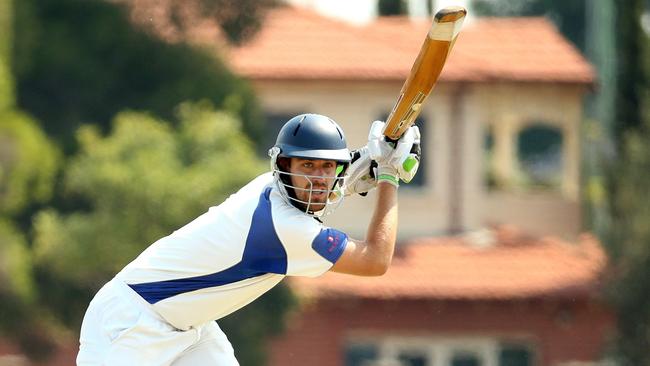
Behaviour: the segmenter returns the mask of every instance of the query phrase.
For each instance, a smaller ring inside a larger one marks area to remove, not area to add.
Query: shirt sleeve
[[[286,252],[287,258],[287,275],[294,276],[301,276],[316,277],[328,271],[343,253],[348,241],[348,235],[338,230],[327,227],[310,217],[294,209],[290,208],[282,212],[274,212],[274,225],[278,236]],[[281,213],[285,215],[276,218]]]

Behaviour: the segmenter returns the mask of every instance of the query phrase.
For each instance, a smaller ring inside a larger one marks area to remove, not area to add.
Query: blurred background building
[[[469,21],[450,57],[435,91],[421,113],[419,125],[424,135],[424,163],[417,181],[403,189],[400,199],[400,238],[471,231],[499,223],[515,224],[529,232],[540,235],[550,234],[573,238],[580,232],[580,123],[583,117],[582,99],[595,78],[591,65],[544,19],[500,19]],[[250,43],[233,51],[230,60],[235,70],[251,80],[271,124],[277,130],[291,116],[307,111],[329,115],[342,125],[352,146],[362,146],[367,138],[367,122],[384,118],[388,115],[430,25],[430,19],[383,18],[361,27],[351,26],[296,7],[271,12],[263,30]],[[363,236],[373,196],[366,199],[348,200],[328,222],[358,236]],[[269,133],[268,146],[274,143]]]
[[[417,122],[423,134],[423,165],[416,181],[400,188],[400,249],[393,266],[384,278],[366,279],[330,274],[319,279],[294,280],[294,287],[308,304],[290,326],[287,334],[271,344],[272,365],[304,364],[325,365],[527,365],[568,365],[572,362],[596,362],[601,359],[614,318],[598,298],[599,283],[606,260],[599,243],[578,236],[582,229],[580,193],[581,129],[584,96],[594,85],[596,77],[590,62],[545,18],[468,19],[439,81]],[[352,24],[330,18],[318,1],[306,2],[313,10],[290,6],[270,13],[262,31],[245,46],[233,50],[229,59],[234,69],[252,81],[273,132],[292,116],[304,112],[326,113],[341,124],[352,147],[364,145],[370,121],[387,117],[430,25],[429,17],[381,17]],[[349,199],[325,222],[362,238],[375,197]],[[273,133],[266,144],[272,146]]]

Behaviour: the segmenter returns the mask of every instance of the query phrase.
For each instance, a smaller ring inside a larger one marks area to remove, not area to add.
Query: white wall
[[[569,238],[575,236],[580,230],[578,151],[579,128],[581,117],[581,88],[563,85],[515,84],[497,84],[461,85],[440,83],[425,104],[422,114],[427,120],[426,132],[427,150],[424,162],[428,185],[417,189],[404,184],[400,189],[399,217],[400,221],[399,239],[405,239],[449,233],[453,229],[464,231],[476,230],[490,224],[514,224],[533,234],[547,235],[551,234]],[[563,158],[569,168],[565,169],[565,186],[558,192],[488,191],[484,185],[483,172],[483,142],[485,129],[489,123],[497,123],[508,116],[516,116],[517,123],[537,118],[557,123],[565,134],[565,141],[572,141],[572,145],[565,149]],[[351,149],[365,144],[370,123],[390,110],[401,87],[402,82],[325,82],[321,81],[267,82],[256,81],[254,85],[266,111],[274,113],[294,113],[306,111],[327,115],[342,125]],[[326,219],[326,223],[343,230],[355,237],[363,238],[374,204],[375,195],[371,194],[364,198],[357,196],[351,197],[331,216]]]

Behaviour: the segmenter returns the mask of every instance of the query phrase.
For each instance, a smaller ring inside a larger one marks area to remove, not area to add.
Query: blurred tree
[[[550,18],[564,35],[570,40],[579,48],[584,51],[585,49],[586,0],[521,0],[517,1],[505,0],[473,0],[471,4],[474,14],[478,16],[546,16]]]
[[[0,111],[8,108],[14,106],[14,90],[11,76],[10,75],[10,63],[9,59],[11,54],[12,22],[12,0],[0,0]]]
[[[216,20],[230,41],[236,44],[240,44],[251,38],[261,27],[263,18],[266,11],[271,7],[276,5],[277,0],[193,0],[197,2],[200,9],[203,14]]]
[[[17,322],[23,322],[26,317],[20,310],[20,307],[11,305],[20,304],[24,305],[32,302],[34,298],[34,285],[32,280],[31,265],[31,259],[24,238],[13,226],[13,225],[5,220],[0,220],[0,298],[4,298],[0,306],[0,331],[5,329],[14,330],[18,327]]]
[[[210,21],[217,25],[228,42],[235,44],[240,44],[252,38],[261,27],[264,17],[269,9],[279,5],[279,0],[185,0],[181,1],[167,0],[117,0],[132,7],[135,13],[152,23],[161,24],[182,35],[187,35],[198,24]],[[162,15],[166,19],[159,19]],[[154,16],[159,18],[154,20]]]
[[[256,157],[251,143],[241,132],[240,122],[230,113],[213,110],[209,102],[183,103],[177,110],[179,123],[177,132],[166,122],[146,113],[122,112],[114,119],[111,134],[104,138],[95,127],[85,126],[77,132],[81,150],[72,159],[65,173],[64,186],[67,197],[79,197],[86,202],[86,209],[68,214],[46,209],[35,218],[35,258],[38,268],[40,289],[55,313],[69,325],[78,327],[85,309],[93,293],[146,247],[205,211],[208,207],[219,203],[265,169],[267,165]],[[257,364],[248,361],[263,356],[262,342],[264,336],[279,329],[283,321],[283,313],[292,300],[288,291],[282,287],[252,305],[242,316],[237,325],[224,330],[233,334],[232,343],[247,353],[239,355],[243,364]],[[274,303],[278,311],[259,310]]]
[[[610,165],[607,191],[611,210],[611,229],[606,239],[615,272],[614,280],[609,287],[618,317],[617,353],[619,364],[625,366],[650,364],[650,270],[650,196],[647,191],[650,180],[650,119],[648,100],[650,89],[648,47],[650,41],[640,25],[644,9],[644,0],[616,0],[616,41],[618,62],[615,122],[614,127],[617,156]]]
[[[650,84],[648,69],[650,65],[648,57],[648,36],[642,28],[641,20],[644,10],[644,0],[633,0],[627,1],[615,0],[617,21],[616,28],[616,50],[618,63],[616,105],[614,133],[619,151],[624,145],[625,135],[630,132],[637,132],[643,127],[648,117],[645,102],[649,96]]]
[[[240,117],[248,134],[255,138],[261,133],[260,114],[249,85],[231,73],[215,56],[216,51],[196,48],[184,43],[173,43],[166,42],[130,22],[127,6],[111,1],[64,0],[21,0],[15,4],[14,39],[12,65],[16,75],[17,102],[19,107],[28,111],[38,119],[47,133],[64,142],[64,150],[69,153],[74,151],[74,131],[83,123],[96,123],[103,132],[107,132],[110,120],[117,111],[127,109],[148,110],[154,115],[174,123],[178,122],[173,108],[183,101],[208,99],[221,108],[229,108]]]
[[[52,193],[51,186],[57,167],[57,151],[33,120],[24,114],[15,110],[13,80],[10,72],[9,63],[11,46],[12,0],[0,0],[0,335],[18,342],[24,352],[32,358],[39,360],[48,356],[53,347],[53,339],[43,316],[38,310],[34,285],[31,258],[25,237],[16,226],[15,220],[27,211],[31,202],[47,200]]]
[[[612,217],[613,224],[607,241],[615,274],[614,281],[609,285],[610,294],[617,312],[618,324],[617,354],[620,366],[650,365],[650,301],[650,199],[648,195],[648,184],[650,180],[650,147],[647,142],[650,138],[650,134],[646,131],[628,134],[616,165],[612,169],[610,178]]]
[[[38,298],[33,278],[31,256],[24,237],[9,221],[0,219],[0,336],[10,339],[18,344],[24,353],[32,359],[38,361],[47,359],[55,347],[56,332],[46,315],[42,312],[38,304]]]
[[[181,123],[178,134],[163,121],[144,113],[122,112],[114,119],[113,132],[104,139],[95,128],[87,126],[79,130],[80,153],[72,158],[65,174],[64,188],[68,196],[79,196],[87,202],[87,210],[64,217],[52,211],[42,213],[36,220],[36,249],[39,260],[58,276],[95,289],[137,255],[149,244],[185,223],[188,219],[201,213],[210,205],[221,201],[248,181],[254,174],[262,171],[264,166],[251,153],[251,144],[240,132],[237,120],[222,112],[215,112],[203,104],[185,104],[180,107]],[[236,163],[238,169],[227,169]]]
[[[38,126],[34,120],[25,114],[11,109],[0,111],[0,214],[15,218],[19,216],[30,205],[47,201],[53,195],[53,185],[60,163],[60,153]]]

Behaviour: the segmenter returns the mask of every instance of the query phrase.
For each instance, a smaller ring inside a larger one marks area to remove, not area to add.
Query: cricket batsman
[[[271,172],[260,175],[224,201],[185,226],[152,244],[98,291],[86,311],[80,334],[80,348],[77,358],[77,365],[179,365],[238,365],[232,346],[217,324],[219,319],[247,305],[279,283],[286,276],[318,276],[328,271],[364,276],[378,276],[385,273],[393,256],[397,227],[397,191],[400,179],[408,183],[418,169],[420,135],[417,127],[409,127],[398,141],[387,142],[383,136],[384,122],[377,121],[372,124],[367,146],[349,152],[342,128],[330,118],[315,114],[303,114],[290,119],[279,132],[276,143],[270,150]],[[363,194],[373,189],[377,190],[376,201],[365,240],[352,239],[342,231],[324,225],[320,219],[338,206],[344,197],[357,193]]]

